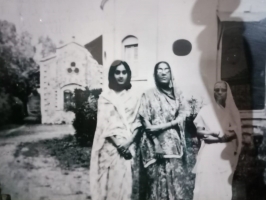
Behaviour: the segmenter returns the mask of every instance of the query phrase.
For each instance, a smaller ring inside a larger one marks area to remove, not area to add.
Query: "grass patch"
[[[37,157],[41,155],[46,156],[51,156],[55,158],[59,161],[59,167],[66,170],[72,170],[76,168],[89,168],[90,160],[90,153],[91,147],[83,147],[79,146],[74,136],[70,135],[60,138],[50,139],[33,142],[20,143],[17,147],[13,157],[25,156],[23,157]]]
[[[233,184],[233,200],[251,200],[255,199],[262,200],[266,200],[266,134],[264,134],[259,144],[253,148],[246,146],[244,146],[242,153],[240,157],[237,169],[235,173]],[[59,167],[66,170],[72,170],[76,168],[84,168],[89,169],[90,159],[91,147],[81,147],[73,135],[69,135],[62,138],[56,139],[42,140],[37,142],[23,143],[19,144],[14,154],[14,157],[24,156],[25,157],[37,157],[41,155],[48,156],[52,156],[59,161]],[[191,173],[196,161],[196,157],[198,150],[198,140],[191,138],[187,138],[187,173],[183,178],[186,191],[186,195],[187,199],[192,199],[195,179],[195,175]],[[32,168],[32,165],[27,167]]]

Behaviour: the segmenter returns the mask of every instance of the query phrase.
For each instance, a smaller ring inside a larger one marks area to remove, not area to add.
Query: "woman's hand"
[[[174,126],[176,126],[182,123],[183,123],[183,119],[179,118],[174,119],[176,120],[171,121],[171,125]]]
[[[124,156],[123,157],[127,160],[129,160],[133,157],[130,151],[128,149],[124,154]]]
[[[118,150],[122,152],[123,153],[125,153],[129,148],[131,144],[131,142],[129,141],[127,141],[117,146]]]
[[[124,152],[122,152],[118,150],[119,154],[127,160],[130,160],[132,157],[132,155],[130,151],[128,150],[127,150]]]
[[[209,144],[213,143],[217,143],[220,142],[220,139],[211,135],[204,135],[206,136],[202,139],[206,142],[205,143]]]
[[[161,130],[159,129],[161,128],[157,127],[151,125],[149,125],[146,127],[146,131],[150,133],[155,133],[159,131]]]
[[[230,142],[235,139],[236,139],[236,134],[231,134],[233,135],[224,135],[222,139],[223,142]]]
[[[217,138],[220,138],[220,132],[218,131],[216,132],[212,132],[210,135]]]
[[[132,157],[132,155],[130,151],[129,152],[129,148],[131,144],[131,143],[127,141],[128,142],[126,142],[122,144],[117,146],[117,149],[120,155],[123,156],[126,160],[130,160]]]
[[[155,158],[161,160],[159,159],[163,159],[164,153],[160,145],[155,145]]]
[[[152,126],[149,121],[143,118],[142,119],[142,125],[143,125],[145,130],[149,133],[152,133],[160,131],[160,128],[155,126]]]
[[[235,129],[231,128],[229,128],[227,132],[227,135],[230,137],[234,136],[235,135],[236,135]]]
[[[183,120],[179,118],[176,119],[170,122],[168,122],[156,125],[152,125],[148,120],[140,116],[140,117],[143,127],[148,134],[152,135],[156,135],[165,130],[172,128],[178,124],[181,123],[183,123]]]

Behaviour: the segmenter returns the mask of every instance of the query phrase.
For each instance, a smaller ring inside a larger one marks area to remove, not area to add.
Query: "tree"
[[[38,45],[40,48],[38,53],[40,54],[42,58],[48,57],[49,56],[55,53],[56,51],[56,46],[55,44],[49,36],[44,37],[42,36],[39,38]]]
[[[0,20],[0,88],[4,89],[5,92],[11,95],[19,98],[23,102],[25,113],[26,111],[27,97],[36,85],[34,81],[30,80],[30,76],[35,73],[38,73],[39,67],[33,59],[35,52],[35,48],[31,43],[32,37],[28,32],[24,32],[18,36],[15,25],[11,23],[4,20]]]

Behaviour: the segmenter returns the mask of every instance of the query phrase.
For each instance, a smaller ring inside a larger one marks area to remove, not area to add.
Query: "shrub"
[[[0,122],[0,126],[1,126],[7,123],[10,118],[12,114],[12,109],[8,102],[9,98],[9,95],[6,94],[2,92],[0,92],[0,116],[1,114]]]
[[[186,119],[185,126],[186,147],[185,154],[186,164],[187,174],[186,172],[186,177],[184,177],[184,186],[186,199],[192,199],[193,197],[193,193],[195,177],[195,174],[192,173],[192,169],[194,168],[196,161],[196,156],[198,152],[200,144],[200,142],[196,134],[196,128],[193,122],[197,115],[203,104],[198,100],[192,96],[187,102],[188,102],[190,108],[190,112]]]
[[[75,118],[73,122],[73,127],[75,128],[76,132],[75,136],[76,136],[78,142],[83,146],[87,146],[92,144],[97,123],[97,107],[99,95],[101,94],[102,90],[103,89],[97,89],[89,90],[87,87],[84,92],[84,90],[76,89],[74,98],[75,104],[72,108],[68,108],[75,113]]]
[[[197,114],[201,108],[203,104],[202,100],[201,102],[192,96],[188,101],[187,101],[190,107],[190,113],[188,117],[186,119],[186,135],[194,138],[195,136],[196,138],[196,127],[195,127],[193,122],[197,115]]]
[[[0,91],[0,116],[1,114],[0,122],[0,126],[7,124],[13,123],[14,124],[21,124],[25,115],[23,108],[23,103],[16,97],[14,97],[2,91]]]
[[[24,107],[23,103],[19,98],[15,97],[14,97],[10,99],[10,103],[12,110],[12,112],[11,117],[9,121],[10,123],[21,124],[23,123],[23,120],[25,116]]]

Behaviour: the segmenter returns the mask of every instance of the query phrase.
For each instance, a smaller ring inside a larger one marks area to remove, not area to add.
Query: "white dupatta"
[[[213,95],[212,100],[212,104],[204,106],[200,111],[194,121],[194,124],[198,127],[202,126],[208,129],[205,130],[209,130],[209,126],[211,125],[213,130],[225,131],[224,128],[230,128],[228,127],[224,127],[223,129],[223,120],[219,121],[220,112],[225,113],[224,117],[228,117],[229,118],[224,121],[230,120],[231,129],[235,130],[236,136],[236,148],[231,150],[237,153],[234,155],[236,159],[233,159],[235,164],[231,165],[233,166],[233,171],[235,170],[238,160],[242,147],[242,131],[241,120],[239,112],[235,104],[229,84],[223,81],[227,86],[227,95],[225,105],[225,107],[220,106],[216,101]],[[202,156],[206,156],[206,150],[204,154],[203,152],[206,145],[204,142],[203,142],[198,153],[197,160],[197,162],[192,172],[195,173],[199,170],[197,170],[198,167],[202,168],[205,168],[199,165],[207,165],[207,163],[201,162],[202,158]],[[217,118],[218,119],[213,119],[213,118]],[[213,122],[211,121],[214,120]],[[216,126],[218,127],[213,127]]]
[[[229,115],[230,115],[232,122],[233,127],[237,137],[237,147],[236,152],[239,157],[242,147],[242,126],[240,114],[238,108],[237,108],[232,94],[231,89],[228,83],[224,81],[221,82],[224,82],[227,86],[227,96],[225,104],[225,108],[224,108]]]
[[[95,133],[91,155],[90,172],[90,180],[92,199],[97,199],[99,190],[99,181],[101,177],[101,174],[99,174],[99,157],[101,149],[102,149],[107,137],[115,136],[114,135],[122,137],[126,139],[131,136],[131,125],[136,117],[137,110],[139,102],[137,97],[131,96],[135,94],[130,90],[125,90],[118,94],[114,91],[109,89],[102,93],[98,101],[97,127]],[[117,156],[115,156],[115,159],[119,159],[120,157],[117,152]],[[110,165],[112,161],[111,160],[105,165]],[[129,169],[127,170],[131,170],[130,165],[126,165]]]

